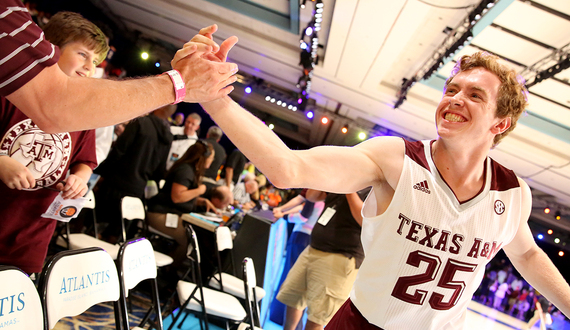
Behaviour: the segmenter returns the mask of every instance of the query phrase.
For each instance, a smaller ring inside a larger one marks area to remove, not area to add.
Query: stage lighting
[[[560,211],[556,211],[555,214],[555,218],[556,220],[560,220],[561,219],[561,215]]]
[[[559,238],[555,238],[554,241],[556,244],[560,243],[560,239]]]
[[[345,134],[348,132],[348,125],[346,125],[342,127],[341,131],[344,135]]]
[[[311,111],[308,111],[306,114],[307,118],[312,119],[313,119],[314,115],[315,114]]]
[[[551,210],[549,210],[551,209],[547,207],[544,209],[544,213],[547,214],[549,214]]]
[[[161,66],[160,62],[156,61],[158,62],[155,62],[155,67],[159,68]]]
[[[559,251],[558,255],[561,257],[564,256],[564,251]]]
[[[358,136],[359,139],[361,140],[365,140],[367,136],[366,133],[362,132],[360,132]]]
[[[245,93],[250,94],[252,92],[252,88],[249,86],[248,85],[245,89]]]
[[[266,96],[265,99],[266,101],[270,101],[271,100],[271,96]]]
[[[149,54],[147,52],[143,52],[141,53],[141,57],[143,60],[147,60],[149,58]]]
[[[313,32],[313,28],[310,26],[306,28],[305,31],[305,35],[310,36],[311,36]]]
[[[269,124],[268,127],[269,129],[273,130],[274,128],[274,124]]]
[[[550,235],[552,235],[553,231],[554,230],[550,229],[546,232]]]
[[[330,120],[326,117],[322,117],[321,119],[321,123],[324,125],[326,125],[329,121]]]

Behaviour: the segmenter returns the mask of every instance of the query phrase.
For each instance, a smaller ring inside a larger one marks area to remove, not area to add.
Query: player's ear
[[[501,119],[500,120],[500,121],[495,124],[494,125],[491,130],[493,134],[498,135],[496,134],[500,134],[506,131],[511,125],[511,117],[506,117]]]

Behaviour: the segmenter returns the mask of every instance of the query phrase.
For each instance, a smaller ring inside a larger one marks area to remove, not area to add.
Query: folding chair
[[[53,256],[44,267],[40,280],[40,291],[44,315],[44,329],[52,329],[62,317],[79,315],[92,306],[102,302],[114,301],[115,321],[119,329],[120,317],[117,301],[120,295],[119,281],[115,264],[109,254],[100,248],[94,247],[85,249],[60,252]]]
[[[5,327],[12,330],[42,330],[44,326],[44,320],[40,297],[31,279],[22,271],[16,267],[0,265],[0,297],[3,301],[0,305],[0,327]]]
[[[70,250],[74,250],[92,247],[100,247],[109,253],[113,259],[117,258],[120,245],[116,244],[112,244],[102,240],[98,239],[97,222],[94,210],[95,208],[95,198],[93,192],[89,191],[85,197],[89,199],[84,205],[84,209],[91,209],[93,212],[94,232],[95,236],[94,237],[84,233],[71,233],[69,223],[65,223],[65,228],[66,234],[62,236],[58,236],[56,240],[56,244]]]
[[[177,284],[177,292],[181,305],[180,310],[173,320],[169,330],[176,324],[181,314],[187,310],[197,312],[202,315],[200,325],[203,330],[202,321],[205,325],[206,330],[209,330],[208,320],[208,316],[212,316],[226,321],[226,329],[229,329],[229,321],[236,324],[243,321],[247,315],[245,310],[236,297],[223,292],[207,288],[203,288],[201,278],[200,259],[200,255],[198,243],[196,235],[192,227],[187,223],[186,228],[189,245],[187,255],[191,262],[191,267]],[[191,270],[194,283],[183,281],[189,274]],[[178,328],[182,325],[188,315],[187,313]]]
[[[255,267],[252,259],[248,257],[243,259],[244,289],[246,297],[247,311],[248,315],[249,323],[243,322],[239,325],[238,330],[262,330],[260,322],[258,301],[256,295],[256,290],[254,290],[256,283]]]
[[[119,304],[120,308],[122,325],[123,329],[130,329],[128,317],[127,298],[130,290],[144,280],[150,280],[152,293],[152,305],[137,327],[132,328],[138,330],[142,328],[148,320],[153,327],[162,330],[163,326],[157,282],[157,269],[154,251],[149,241],[145,238],[131,239],[121,246],[117,261],[117,266],[119,274],[120,294]],[[153,312],[156,314],[156,321],[150,321],[150,317]]]
[[[218,264],[218,268],[209,281],[208,285],[213,288],[233,295],[241,299],[245,299],[246,298],[244,290],[244,280],[241,279],[235,276],[235,272],[234,259],[232,254],[233,250],[233,241],[229,227],[223,226],[218,226],[215,231],[217,249],[216,250],[216,255]],[[222,271],[222,265],[220,251],[229,250],[231,263],[231,269],[234,274],[229,274]],[[265,296],[265,290],[262,288],[254,285],[256,293],[256,297],[260,300]]]
[[[121,215],[122,237],[122,241],[125,242],[127,241],[127,227],[125,224],[125,220],[133,221],[134,220],[138,220],[145,224],[146,213],[144,205],[141,199],[136,197],[126,196],[121,199]],[[170,256],[164,254],[156,251],[154,251],[156,264],[159,268],[167,265],[172,264],[173,260]],[[146,227],[146,223],[144,226]]]

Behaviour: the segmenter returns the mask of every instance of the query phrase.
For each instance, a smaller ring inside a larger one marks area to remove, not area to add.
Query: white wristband
[[[171,104],[176,104],[181,102],[185,99],[186,93],[185,84],[180,74],[177,70],[173,69],[164,73],[169,75],[173,84],[175,92],[175,101]]]

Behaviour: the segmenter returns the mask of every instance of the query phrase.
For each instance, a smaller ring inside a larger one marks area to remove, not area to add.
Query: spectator
[[[178,215],[195,211],[197,204],[204,204],[208,210],[214,211],[215,208],[209,200],[199,197],[206,192],[206,187],[201,181],[204,170],[209,167],[214,157],[213,147],[206,142],[199,140],[199,142],[191,146],[181,158],[175,162],[171,169],[167,173],[164,186],[157,195],[149,200],[147,219],[150,226],[174,238],[178,244],[172,255],[174,261],[173,265],[178,268],[186,258],[186,252],[187,246],[186,233],[181,219],[177,218],[171,225],[168,221],[167,214],[173,214]]]
[[[325,201],[324,211],[319,218],[312,231],[310,244],[300,255],[287,276],[277,296],[278,300],[287,305],[284,330],[294,330],[302,317],[303,310],[307,307],[308,320],[305,329],[320,329],[329,321],[348,296],[364,255],[360,239],[362,217],[360,211],[363,205],[362,201],[369,190],[359,192],[346,195],[333,194],[311,190],[307,191],[306,198],[312,202]]]
[[[2,199],[0,206],[0,264],[14,265],[29,273],[41,272],[50,240],[56,226],[56,220],[41,217],[61,190],[63,198],[78,198],[84,196],[87,191],[87,183],[94,167],[97,163],[95,152],[95,134],[94,130],[79,132],[52,134],[42,131],[36,124],[5,97],[1,97],[0,126],[0,180],[0,195]],[[57,66],[67,75],[90,77],[93,73],[96,65],[105,59],[109,47],[104,34],[92,23],[75,13],[61,12],[53,16],[45,28],[45,37],[62,49]],[[69,169],[71,174],[67,178],[63,177]]]
[[[205,141],[209,142],[213,147],[215,152],[215,156],[211,166],[207,169],[204,175],[204,179],[209,178],[211,182],[216,182],[218,175],[219,170],[222,165],[226,159],[226,152],[224,148],[219,144],[220,139],[222,138],[223,134],[222,130],[217,126],[211,126],[207,132]]]
[[[171,126],[170,130],[173,135],[173,140],[166,164],[166,169],[169,170],[176,160],[178,160],[186,151],[186,150],[198,140],[197,130],[200,128],[201,118],[197,113],[192,113],[185,119],[183,127]]]
[[[96,79],[77,79],[77,75],[69,77],[56,64],[60,53],[58,48],[44,39],[41,29],[34,23],[28,11],[20,0],[4,0],[0,5],[0,34],[7,36],[0,39],[0,94],[25,114],[43,131],[49,133],[76,131],[106,126],[125,121],[170,103],[183,101],[194,102],[211,100],[227,94],[234,88],[228,85],[236,81],[237,64],[224,63],[227,52],[238,40],[234,37],[224,42],[220,47],[214,43],[208,46],[191,42],[177,52],[171,63],[173,68],[180,72],[170,71],[168,75],[123,81]],[[184,86],[173,92],[172,79],[177,79],[184,83],[175,86]],[[217,27],[211,26],[200,31],[215,31]],[[202,56],[213,49],[215,53]]]
[[[133,196],[144,200],[144,191],[148,180],[154,180],[158,182],[164,177],[166,160],[172,139],[167,119],[175,110],[175,105],[169,105],[156,110],[152,114],[132,120],[125,128],[124,133],[120,135],[105,161],[94,171],[103,178],[96,193],[97,201],[96,206],[97,218],[102,222],[106,220],[109,224],[103,233],[104,237],[113,243],[117,241],[121,232],[121,222],[120,201],[125,196]]]
[[[234,185],[238,183],[239,180],[247,162],[247,158],[243,154],[242,152],[235,148],[228,157],[224,166],[224,175],[220,182],[222,184],[226,185],[233,190]]]

